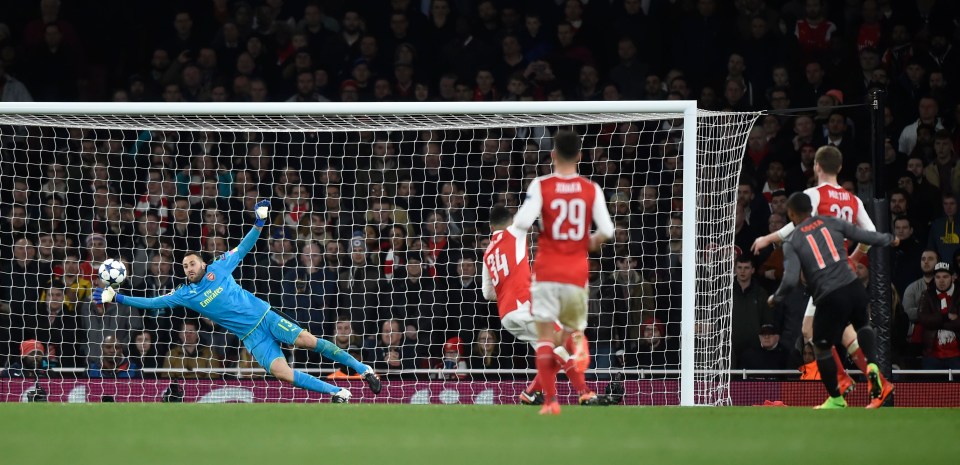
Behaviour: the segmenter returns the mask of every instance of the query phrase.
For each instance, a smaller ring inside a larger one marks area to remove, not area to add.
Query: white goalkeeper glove
[[[269,208],[270,202],[267,200],[259,200],[255,205],[255,213],[257,218],[256,222],[256,226],[261,227],[265,224],[269,214]]]
[[[99,304],[113,302],[117,294],[116,290],[111,287],[104,288],[98,288],[94,289],[92,296],[95,303]]]

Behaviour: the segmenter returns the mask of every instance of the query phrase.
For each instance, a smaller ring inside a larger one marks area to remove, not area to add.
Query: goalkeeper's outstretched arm
[[[253,249],[268,216],[269,212],[269,201],[265,200],[261,200],[255,204],[256,221],[253,228],[246,234],[244,238],[238,246],[224,254],[220,261],[225,268],[230,272],[232,272],[248,252]]]
[[[143,309],[172,308],[182,305],[174,294],[170,294],[162,296],[149,298],[126,296],[118,293],[110,286],[105,288],[95,288],[92,294],[93,301],[98,304],[113,302],[124,305],[128,305],[137,308]]]

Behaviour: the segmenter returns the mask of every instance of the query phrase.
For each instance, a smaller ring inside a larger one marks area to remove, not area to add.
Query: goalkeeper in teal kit
[[[280,380],[308,390],[332,395],[332,402],[343,403],[349,401],[351,394],[349,390],[329,384],[301,371],[292,369],[287,363],[278,343],[281,342],[314,351],[328,358],[345,365],[359,373],[375,395],[381,391],[381,382],[370,366],[361,363],[348,353],[330,342],[316,337],[271,309],[269,304],[243,289],[233,278],[232,273],[242,259],[255,245],[269,212],[269,201],[263,200],[255,205],[257,222],[238,246],[224,254],[211,264],[206,264],[197,253],[187,253],[182,263],[188,282],[169,294],[160,297],[144,298],[121,295],[112,288],[96,288],[93,293],[95,303],[112,302],[145,309],[174,307],[181,306],[194,310],[240,337],[246,348],[268,372]]]

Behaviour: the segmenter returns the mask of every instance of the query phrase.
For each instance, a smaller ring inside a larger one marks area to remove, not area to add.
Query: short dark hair
[[[554,149],[558,158],[564,161],[575,161],[581,149],[581,139],[579,135],[573,131],[569,130],[559,130],[554,137]]]
[[[787,197],[787,193],[786,191],[782,189],[778,189],[778,190],[772,192],[771,194],[771,198],[776,197]]]
[[[206,264],[210,264],[213,260],[213,256],[210,252],[204,251],[186,251],[183,255],[181,260],[191,255],[197,256],[200,260]]]
[[[754,262],[754,258],[751,254],[747,253],[743,253],[736,257],[735,263],[749,263],[751,266],[756,267],[755,263]]]
[[[812,211],[812,205],[810,197],[806,194],[802,192],[796,192],[790,196],[787,202],[787,209],[796,212],[794,213],[809,215]]]
[[[510,222],[513,215],[506,207],[499,205],[493,207],[490,211],[490,224],[496,226],[505,225]]]

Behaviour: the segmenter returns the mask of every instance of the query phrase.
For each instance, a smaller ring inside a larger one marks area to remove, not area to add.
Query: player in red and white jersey
[[[807,189],[803,192],[810,197],[814,213],[818,216],[834,217],[849,222],[869,231],[876,231],[876,227],[866,212],[861,199],[840,186],[837,181],[837,176],[842,166],[842,155],[837,148],[829,145],[818,148],[815,156],[814,171],[818,178],[818,186]],[[857,334],[852,325],[848,325],[843,332],[842,342],[848,353],[860,370],[865,374],[867,369],[867,360],[857,341]],[[792,222],[777,231],[757,239],[752,248],[755,253],[773,243],[779,244],[794,231]],[[855,383],[845,370],[835,347],[833,353],[834,361],[838,368],[838,383],[841,393],[845,395],[853,389]],[[804,315],[802,330],[805,344],[813,340],[813,321],[816,309],[811,296]],[[878,408],[893,390],[893,385],[881,376],[883,389],[880,397],[872,399],[867,408]],[[869,245],[860,243],[850,257],[850,262],[855,263],[869,251]]]
[[[511,226],[514,215],[504,206],[495,206],[490,211],[491,241],[483,256],[483,295],[487,300],[496,301],[503,328],[509,332],[518,340],[527,342],[534,346],[538,338],[536,323],[531,313],[530,295],[531,275],[526,234]],[[599,399],[587,386],[584,372],[589,362],[589,354],[580,363],[569,354],[575,351],[574,338],[567,338],[564,345],[553,350],[557,360],[580,395],[583,404],[597,405]],[[520,395],[521,403],[535,405],[543,403],[541,379],[537,377]],[[558,332],[563,330],[559,324],[553,328]]]
[[[553,174],[535,179],[528,188],[525,200],[514,220],[513,227],[525,234],[540,217],[537,255],[534,264],[531,290],[532,314],[538,327],[537,360],[538,376],[544,389],[545,402],[540,414],[559,414],[560,408],[556,398],[556,374],[559,368],[554,359],[554,351],[564,345],[566,337],[574,336],[576,348],[586,326],[589,270],[588,257],[590,251],[599,249],[603,242],[613,236],[614,226],[607,209],[602,191],[598,185],[578,175],[577,168],[580,158],[580,137],[572,131],[561,130],[554,136],[553,165]],[[556,320],[563,326],[564,332],[558,335],[552,328]],[[597,231],[591,234],[591,223],[596,223]]]

